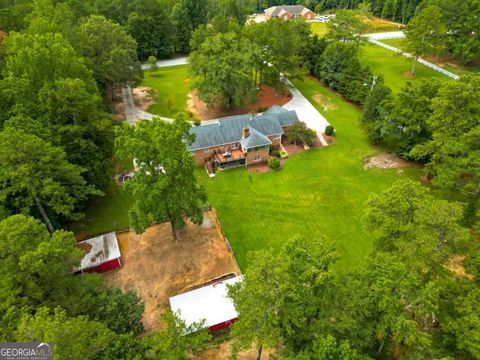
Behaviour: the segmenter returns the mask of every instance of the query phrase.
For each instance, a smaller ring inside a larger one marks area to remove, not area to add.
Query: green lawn
[[[83,236],[89,236],[109,232],[109,231],[125,229],[129,227],[128,212],[131,203],[131,199],[121,186],[117,185],[113,179],[109,184],[104,197],[99,198],[91,203],[89,207],[86,211],[86,217],[80,221],[71,225],[70,230]]]
[[[417,64],[415,77],[411,79],[408,75],[413,65],[412,60],[407,58],[400,54],[398,54],[374,44],[367,43],[362,48],[360,54],[360,59],[363,64],[369,66],[372,72],[376,75],[382,75],[387,85],[395,92],[399,92],[407,81],[417,81],[423,79],[427,80],[432,79],[438,79],[442,81],[448,81],[452,79],[421,64]]]
[[[156,90],[157,102],[149,108],[148,111],[154,114],[161,116],[173,118],[178,112],[184,112],[186,109],[188,92],[190,91],[190,80],[188,74],[188,65],[179,65],[181,66],[176,66],[161,68],[155,71],[145,71],[144,79],[140,86],[149,87]]]
[[[328,32],[328,28],[326,23],[314,22],[311,23],[311,30],[315,35],[316,33],[319,37],[323,37]]]
[[[451,59],[443,59],[441,58],[437,61],[432,61],[446,70],[454,73],[458,75],[462,75],[472,73],[480,73],[480,64],[468,66],[463,65],[456,62]],[[397,39],[387,39],[380,41],[382,42],[400,49],[406,52],[405,38],[399,38]]]
[[[240,266],[245,270],[248,251],[269,248],[279,249],[290,238],[296,234],[304,234],[311,236],[321,233],[329,240],[334,242],[341,257],[338,268],[342,270],[352,269],[363,261],[372,248],[372,239],[362,226],[362,220],[364,204],[370,194],[379,192],[387,188],[396,180],[407,177],[418,177],[420,169],[411,167],[401,170],[365,170],[362,164],[362,158],[382,150],[371,147],[359,121],[360,111],[356,106],[346,102],[338,95],[314,79],[293,82],[322,113],[322,108],[312,100],[312,96],[319,94],[330,98],[337,108],[324,114],[337,130],[337,145],[309,151],[291,157],[283,168],[277,172],[254,174],[243,168],[221,172],[214,178],[209,178],[203,169],[198,170],[198,180],[206,186],[210,202],[217,211]]]

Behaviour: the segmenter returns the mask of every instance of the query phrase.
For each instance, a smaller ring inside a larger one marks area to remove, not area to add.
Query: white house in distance
[[[233,303],[231,299],[227,297],[227,285],[232,285],[242,280],[243,276],[237,276],[229,279],[216,282],[213,284],[203,287],[181,294],[169,298],[171,310],[177,314],[185,323],[188,326],[205,320],[206,327],[211,331],[217,331],[228,327],[239,319]]]

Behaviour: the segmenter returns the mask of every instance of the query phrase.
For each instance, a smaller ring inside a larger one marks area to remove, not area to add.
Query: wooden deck
[[[240,149],[233,149],[229,151],[228,152],[231,155],[227,156],[226,153],[227,151],[223,152],[216,152],[216,158],[220,163],[224,163],[238,160],[246,158],[246,154]]]

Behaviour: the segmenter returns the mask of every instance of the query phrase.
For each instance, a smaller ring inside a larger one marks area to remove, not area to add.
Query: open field
[[[364,21],[370,25],[370,29],[367,31],[372,32],[380,32],[397,31],[405,27],[403,24],[384,19],[377,17],[372,17],[371,19],[365,18]]]
[[[461,75],[472,73],[480,73],[480,61],[476,64],[468,66],[463,65],[456,61],[450,57],[446,56],[442,56],[438,58],[432,57],[425,58],[429,61],[443,68],[448,71],[452,72],[456,74]],[[380,40],[384,43],[402,50],[407,51],[405,42],[405,38],[400,38],[396,39],[390,39]]]
[[[84,219],[74,223],[68,228],[75,232],[77,239],[83,239],[94,235],[108,232],[114,230],[127,229],[129,226],[128,212],[131,202],[129,195],[124,191],[123,187],[119,185],[113,180],[111,180],[106,191],[104,196],[92,201],[89,207],[85,211],[86,215]]]
[[[311,31],[315,34],[316,34],[320,37],[321,37],[325,36],[328,31],[327,25],[326,23],[316,22],[311,22]]]
[[[421,64],[417,64],[415,77],[410,77],[410,72],[413,64],[413,60],[373,44],[366,43],[360,51],[360,59],[363,64],[369,66],[374,75],[382,75],[387,85],[391,88],[393,92],[398,92],[403,88],[407,81],[412,81],[436,79],[443,81],[448,81],[452,79]]]
[[[271,248],[278,249],[284,244],[286,240],[297,234],[304,234],[310,236],[321,234],[329,240],[334,241],[341,258],[337,269],[344,271],[350,270],[361,263],[369,253],[372,246],[372,239],[362,226],[362,220],[364,204],[370,194],[379,192],[389,187],[394,181],[404,178],[418,178],[420,171],[417,167],[385,170],[375,169],[365,169],[361,159],[367,156],[383,150],[371,146],[359,121],[360,109],[344,100],[337,94],[314,79],[293,82],[311,102],[337,129],[337,144],[329,147],[311,150],[291,157],[280,171],[254,174],[250,173],[243,168],[220,172],[213,179],[207,176],[204,169],[199,169],[197,174],[200,181],[206,186],[210,202],[217,211],[225,232],[234,250],[237,259],[243,270],[247,265],[247,253],[252,250]],[[321,104],[312,99],[320,94],[324,100],[328,98],[332,105],[327,112]]]
[[[148,333],[158,328],[161,313],[169,307],[169,297],[188,291],[204,283],[229,273],[239,274],[239,270],[231,253],[228,248],[215,219],[213,212],[208,211],[204,213],[204,223],[200,226],[188,223],[186,230],[181,232],[181,239],[175,242],[171,234],[170,223],[165,223],[149,227],[141,236],[132,231],[117,234],[122,256],[122,267],[102,275],[104,282],[107,286],[118,287],[125,291],[133,289],[143,299],[145,306],[143,322]]]
[[[148,108],[148,112],[158,115],[172,118],[179,112],[185,112],[187,104],[187,95],[190,90],[190,81],[188,73],[189,65],[179,65],[181,66],[176,66],[161,68],[155,71],[145,71],[144,79],[140,85],[151,88],[156,90],[156,103]]]

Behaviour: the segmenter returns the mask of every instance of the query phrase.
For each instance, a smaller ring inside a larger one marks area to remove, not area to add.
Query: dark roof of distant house
[[[311,10],[302,5],[284,5],[280,6],[273,6],[264,10],[265,13],[273,17],[283,16],[283,13],[287,12],[293,15],[294,16],[299,16],[303,15]]]
[[[249,128],[252,138],[251,143],[262,143],[262,145],[251,145],[249,140],[248,147],[268,145],[265,140],[267,136],[284,134],[283,127],[290,125],[298,121],[296,111],[284,109],[278,106],[274,106],[261,115],[246,114],[226,117],[218,119],[217,121],[209,124],[192,127],[193,128],[189,131],[197,136],[193,144],[188,147],[190,151],[206,148],[238,142],[242,140],[244,128]]]

